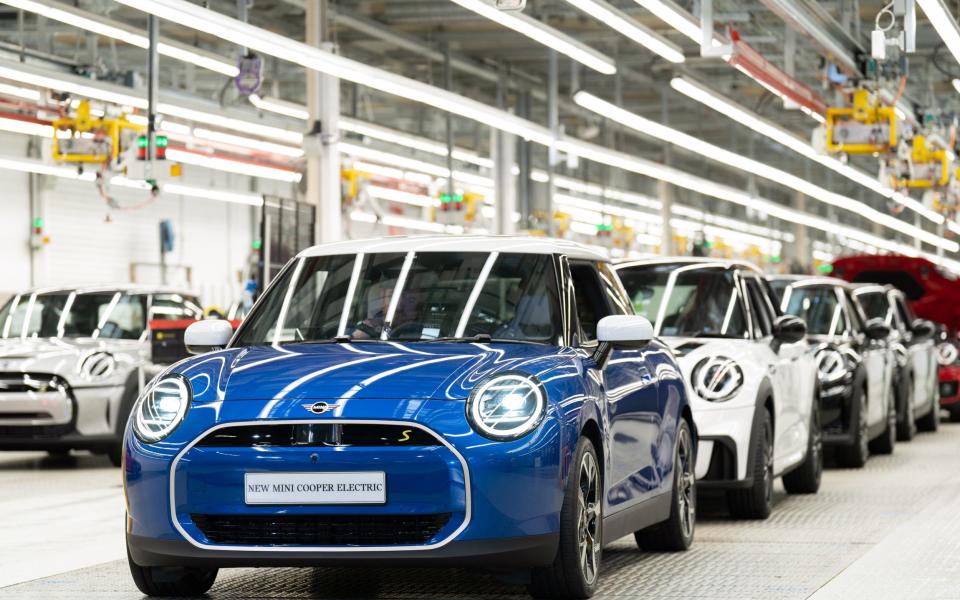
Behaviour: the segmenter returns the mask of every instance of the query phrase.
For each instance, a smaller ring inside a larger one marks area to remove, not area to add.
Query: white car
[[[939,426],[938,360],[934,337],[935,327],[930,321],[918,319],[912,311],[903,292],[889,285],[866,284],[856,286],[853,293],[868,318],[884,319],[891,329],[891,342],[898,360],[894,378],[894,389],[897,407],[897,439],[904,441],[912,439],[918,427],[922,431],[936,431]]]
[[[107,454],[115,465],[120,464],[122,438],[128,415],[144,383],[161,370],[153,361],[148,325],[149,321],[192,321],[202,317],[202,310],[194,296],[175,290],[134,286],[91,286],[33,290],[14,295],[0,310],[0,450],[42,450],[61,455],[75,448]]]
[[[674,349],[688,385],[688,395],[701,441],[695,468],[699,486],[726,490],[730,513],[737,518],[765,518],[771,513],[773,480],[780,475],[788,493],[816,493],[819,488],[823,457],[817,393],[817,370],[813,353],[806,339],[806,325],[802,319],[782,314],[772,299],[770,288],[760,272],[749,264],[729,261],[677,258],[623,263],[615,267],[638,313],[654,322],[654,332]]]

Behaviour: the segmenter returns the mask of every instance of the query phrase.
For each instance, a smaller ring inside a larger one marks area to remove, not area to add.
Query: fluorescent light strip
[[[633,41],[672,63],[683,63],[685,59],[683,52],[678,46],[641,24],[627,14],[603,0],[565,0],[569,3]]]
[[[277,113],[297,119],[305,121],[309,119],[309,112],[304,106],[279,99],[273,98],[264,98],[256,94],[251,94],[248,98],[253,105],[260,110]]]
[[[930,23],[958,63],[960,63],[960,29],[955,18],[941,0],[917,0],[916,3],[926,15]]]
[[[29,88],[25,88],[8,84],[0,83],[0,94],[17,97],[39,103],[43,100],[43,94],[38,90]]]
[[[158,112],[165,115],[189,120],[201,123],[244,132],[250,134],[274,139],[302,146],[304,134],[281,128],[252,122],[162,102],[157,105]]]
[[[439,201],[427,195],[413,193],[386,187],[370,185],[366,187],[366,191],[371,197],[420,207],[431,207],[439,205]]]
[[[669,0],[634,0],[640,5],[670,26],[695,42],[700,43],[702,36],[702,29],[698,20],[683,9]],[[715,37],[714,45],[719,45]]]
[[[267,142],[247,137],[239,136],[201,128],[194,128],[192,131],[192,136],[199,139],[213,141],[248,149],[280,155],[295,158],[302,157],[304,153],[302,148],[289,146]]]
[[[29,12],[87,31],[144,49],[149,48],[149,40],[148,36],[124,24],[66,5],[45,0],[0,0],[4,4]],[[231,77],[236,77],[239,73],[238,67],[234,64],[176,42],[159,42],[158,47],[159,54],[185,62]]]
[[[428,84],[374,67],[248,24],[183,0],[116,0],[122,4],[245,47],[325,74],[447,111],[517,135],[544,145],[549,145],[553,137],[549,129],[503,110],[497,109],[480,102]]]
[[[371,161],[382,163],[391,167],[424,173],[441,178],[446,178],[450,176],[449,170],[445,167],[422,161],[405,157],[356,144],[341,142],[339,146],[341,152],[347,155]],[[474,174],[460,171],[453,171],[453,180],[493,190],[494,186],[492,179]]]
[[[451,0],[456,4],[500,25],[527,37],[603,74],[610,75],[616,73],[615,60],[565,34],[519,11],[503,11],[485,0]]]
[[[604,117],[615,121],[641,134],[670,143],[726,165],[764,178],[836,207],[851,211],[877,223],[897,231],[901,231],[932,245],[954,253],[960,248],[959,244],[880,212],[863,203],[830,191],[782,170],[708,143],[700,139],[634,114],[582,90],[574,95],[574,101],[579,105]]]
[[[257,194],[227,191],[210,188],[204,188],[174,183],[167,183],[162,186],[162,193],[214,200],[243,204],[254,206],[261,206],[263,203],[262,196]]]
[[[16,119],[8,118],[0,118],[0,130],[8,132],[37,136],[49,139],[53,137],[53,127],[49,125]]]
[[[938,224],[944,222],[944,217],[938,213],[927,208],[921,203],[884,185],[875,178],[828,155],[821,154],[810,144],[792,133],[744,108],[706,86],[688,77],[677,77],[671,80],[671,87],[680,93],[726,116],[756,132],[775,141],[805,157],[817,162],[861,185],[883,196],[894,200]]]
[[[222,171],[262,178],[293,183],[301,180],[302,176],[299,172],[251,164],[234,160],[225,159],[176,149],[167,149],[166,156],[168,160],[207,168]]]
[[[393,215],[385,215],[379,219],[379,223],[387,226],[439,233],[462,234],[466,230],[461,226],[449,225]],[[377,216],[372,214],[354,210],[349,214],[352,221],[362,222],[374,224],[378,222]]]

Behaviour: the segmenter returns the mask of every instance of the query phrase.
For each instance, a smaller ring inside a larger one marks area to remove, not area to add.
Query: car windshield
[[[845,324],[841,305],[834,289],[830,287],[819,286],[792,287],[786,298],[786,304],[783,308],[785,313],[801,317],[806,321],[808,334],[834,336],[842,334]]]
[[[747,336],[746,322],[740,297],[737,290],[733,273],[726,269],[700,266],[664,265],[644,265],[622,269],[618,271],[625,288],[630,296],[636,313],[647,317],[654,325],[658,335],[685,337],[719,337],[742,338]]]
[[[415,341],[450,340],[494,340],[557,343],[561,336],[558,290],[552,256],[535,254],[466,252],[413,252],[405,253],[379,253],[302,257],[288,267],[246,319],[234,344],[240,346],[281,343],[368,340]]]
[[[860,305],[868,319],[879,318],[884,319],[889,325],[891,316],[890,306],[885,292],[877,292],[865,292],[854,295]]]
[[[115,291],[87,293],[62,292],[23,294],[15,296],[0,311],[0,338],[82,338],[139,339],[145,328],[146,296]]]
[[[768,284],[772,293],[772,299],[777,306],[782,306],[783,297],[786,290],[790,285],[791,281],[783,279],[769,279]]]

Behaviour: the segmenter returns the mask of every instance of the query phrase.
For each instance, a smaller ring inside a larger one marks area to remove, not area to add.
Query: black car
[[[808,325],[808,338],[816,354],[818,368],[820,411],[825,445],[835,447],[838,461],[842,466],[858,468],[864,465],[870,453],[888,454],[893,451],[896,439],[896,402],[892,384],[896,359],[889,341],[890,326],[881,318],[868,319],[854,297],[852,285],[836,278],[795,276],[769,277],[784,312],[804,318]]]

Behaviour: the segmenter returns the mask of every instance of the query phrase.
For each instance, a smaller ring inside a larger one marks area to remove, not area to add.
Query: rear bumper
[[[318,551],[278,552],[269,550],[255,551],[240,551],[225,549],[200,549],[185,541],[155,539],[128,534],[127,543],[131,557],[136,564],[143,566],[200,566],[221,568],[242,567],[283,567],[360,566],[477,567],[489,570],[527,568],[549,564],[555,558],[560,534],[549,534],[485,540],[454,541],[440,548],[422,551],[386,551],[354,552]]]
[[[952,366],[940,367],[938,389],[940,406],[947,408],[960,408],[960,368]]]

